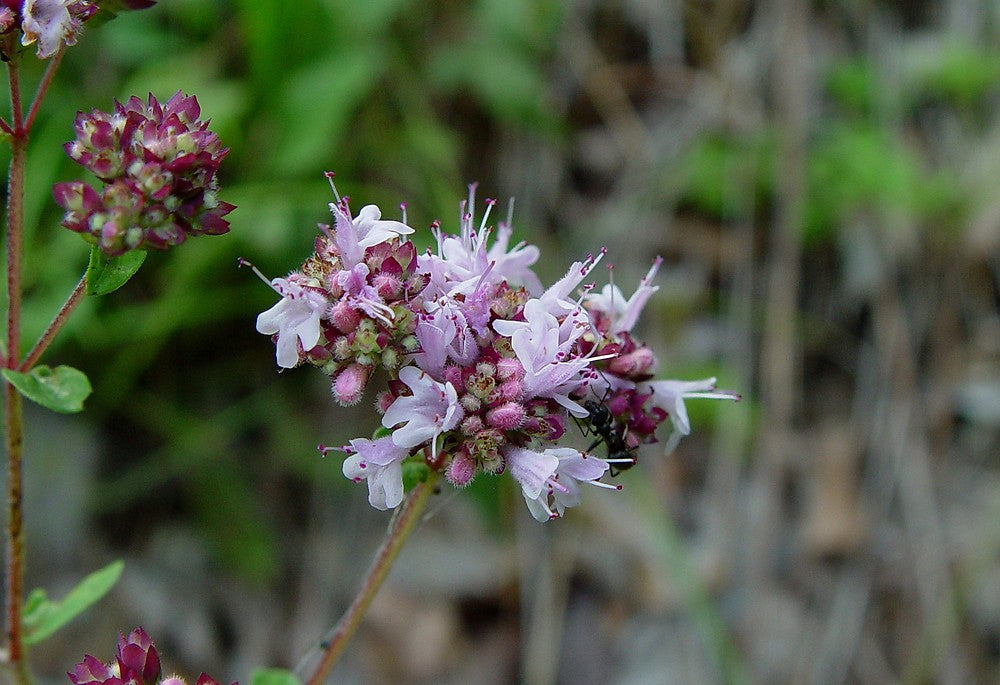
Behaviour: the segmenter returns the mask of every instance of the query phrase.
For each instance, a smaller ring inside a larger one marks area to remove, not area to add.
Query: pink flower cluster
[[[67,674],[74,685],[185,685],[185,681],[176,675],[166,677],[162,677],[159,656],[150,638],[142,628],[135,628],[127,637],[120,634],[114,661],[105,663],[90,655],[85,656],[84,660],[75,666],[74,671]],[[217,681],[203,673],[196,681],[196,685],[220,685]]]
[[[151,93],[146,102],[133,95],[125,104],[116,101],[112,113],[95,110],[89,114],[79,113],[74,124],[76,138],[65,145],[66,154],[105,183],[100,193],[82,181],[59,183],[52,188],[56,201],[66,211],[61,225],[82,235],[110,257],[135,249],[162,249],[182,243],[189,235],[217,235],[227,233],[230,225],[222,217],[234,209],[233,205],[218,199],[217,169],[229,150],[222,147],[216,134],[208,130],[209,121],[199,121],[200,108],[195,96],[185,96],[179,90],[162,106]]]
[[[652,379],[657,360],[651,348],[633,338],[632,329],[656,286],[650,285],[662,260],[657,260],[629,299],[613,284],[596,293],[583,283],[605,253],[576,262],[555,284],[545,289],[531,268],[540,256],[536,246],[513,244],[510,215],[494,229],[487,224],[495,202],[489,200],[478,226],[474,220],[475,186],[471,186],[468,200],[461,205],[459,233],[445,234],[437,221],[431,225],[437,248],[419,255],[407,237],[414,231],[404,222],[383,220],[377,207],[368,204],[354,217],[346,197],[331,204],[334,226],[321,225],[314,253],[297,272],[269,282],[282,299],[256,319],[258,332],[274,336],[279,367],[290,368],[306,363],[319,367],[331,377],[334,398],[344,406],[358,401],[377,370],[387,371],[388,380],[376,398],[385,435],[350,440],[342,470],[349,479],[368,483],[370,504],[382,510],[396,507],[403,499],[402,466],[408,460],[420,460],[461,488],[479,474],[509,473],[519,483],[530,512],[540,521],[561,516],[567,507],[579,504],[581,483],[614,488],[601,477],[634,464],[638,445],[656,441],[655,429],[669,418],[673,428],[668,446],[690,431],[683,399],[695,397],[739,399],[735,393],[717,390],[714,378],[691,382]],[[556,446],[573,420],[597,438],[588,451]],[[604,442],[607,454],[603,457],[589,451]]]

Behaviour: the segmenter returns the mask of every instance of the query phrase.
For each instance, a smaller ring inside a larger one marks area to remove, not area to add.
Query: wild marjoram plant
[[[621,489],[604,479],[635,464],[640,444],[655,442],[658,427],[670,419],[667,452],[690,430],[685,398],[740,399],[735,393],[717,389],[714,377],[698,381],[654,380],[657,356],[631,333],[655,286],[658,258],[629,299],[614,285],[583,284],[605,253],[573,263],[563,277],[546,289],[531,269],[540,256],[537,247],[512,243],[511,211],[495,230],[487,224],[495,202],[489,199],[479,225],[474,222],[475,185],[460,207],[458,234],[446,234],[436,220],[431,226],[437,249],[418,255],[403,206],[403,221],[384,220],[378,208],[367,204],[355,216],[328,174],[336,202],[329,203],[334,225],[320,225],[312,255],[291,275],[267,281],[281,299],[257,318],[257,330],[274,338],[278,367],[316,366],[331,378],[334,399],[343,406],[358,403],[378,371],[377,406],[383,429],[339,447],[319,447],[322,454],[344,451],[343,474],[352,481],[367,483],[370,504],[380,510],[397,509],[386,537],[355,600],[321,646],[322,655],[307,683],[322,684],[353,633],[441,476],[462,489],[480,474],[510,474],[520,487],[530,513],[540,522],[558,518],[581,501],[582,484]],[[63,55],[92,16],[151,6],[152,0],[0,0],[0,56],[6,64],[11,98],[10,119],[0,118],[0,133],[12,149],[7,198],[7,325],[2,357],[8,496],[6,542],[6,645],[0,657],[2,683],[30,684],[26,648],[43,640],[105,594],[123,571],[119,561],[88,576],[61,601],[52,601],[39,589],[24,597],[21,395],[60,413],[80,411],[91,385],[77,369],[37,365],[39,360],[84,295],[100,296],[119,288],[138,270],[148,249],[167,249],[198,235],[220,235],[230,230],[224,217],[235,208],[217,197],[216,171],[228,151],[202,120],[196,98],[178,92],[162,104],[152,95],[115,103],[112,112],[78,113],[66,153],[99,180],[98,189],[82,180],[55,184],[52,194],[65,213],[61,223],[92,245],[88,269],[37,343],[23,358],[20,350],[26,149],[35,117]],[[149,636],[138,627],[119,638],[115,657],[107,662],[88,655],[67,674],[73,685],[185,685],[179,676],[163,676],[159,656]],[[26,114],[22,104],[19,65],[29,44],[48,65]],[[587,452],[559,445],[572,419],[597,438]],[[255,673],[253,683],[279,685],[301,682],[290,672],[273,670]],[[196,685],[217,683],[202,673]],[[604,442],[603,456],[591,451]]]
[[[341,653],[441,475],[456,488],[466,487],[478,474],[510,474],[519,486],[532,517],[542,522],[557,518],[581,502],[581,484],[620,489],[603,478],[635,464],[639,444],[654,442],[657,427],[670,418],[667,452],[691,429],[683,400],[691,398],[740,399],[736,393],[717,389],[714,377],[696,381],[653,380],[657,360],[652,348],[634,338],[633,329],[647,301],[659,288],[651,283],[662,261],[658,257],[629,299],[612,283],[597,292],[583,283],[606,252],[573,263],[563,277],[545,289],[530,267],[539,259],[539,248],[521,243],[511,246],[511,207],[495,231],[487,224],[496,201],[488,200],[480,223],[474,222],[475,184],[460,207],[458,234],[446,234],[436,220],[431,226],[437,249],[420,255],[407,237],[415,231],[403,221],[384,220],[378,207],[367,204],[354,216],[347,197],[340,198],[328,172],[335,199],[330,205],[334,225],[320,225],[313,253],[296,272],[268,282],[282,299],[257,317],[257,330],[274,338],[278,367],[315,366],[330,377],[334,400],[345,407],[358,402],[377,371],[384,372],[375,403],[383,426],[370,438],[358,437],[342,447],[319,447],[324,456],[336,450],[348,454],[341,467],[346,478],[367,484],[370,504],[379,510],[398,509],[358,596],[321,647],[323,654],[308,683],[319,685]],[[558,445],[572,417],[597,437],[590,450],[605,442],[606,457]]]
[[[6,274],[7,296],[6,337],[0,344],[3,377],[5,454],[7,459],[7,504],[5,566],[5,643],[0,654],[0,682],[22,685],[32,682],[26,649],[46,638],[104,595],[121,575],[122,563],[117,561],[85,578],[60,601],[49,600],[42,589],[24,595],[22,395],[56,412],[78,412],[92,388],[85,374],[66,365],[52,368],[37,363],[83,297],[104,295],[123,285],[141,266],[147,249],[164,249],[184,242],[188,236],[225,234],[230,228],[224,217],[235,207],[218,199],[216,172],[227,151],[199,117],[200,109],[195,97],[177,93],[161,104],[151,93],[145,101],[133,96],[109,112],[79,113],[75,123],[76,139],[64,146],[70,157],[99,178],[100,190],[80,181],[58,184],[52,189],[56,202],[65,210],[62,225],[81,234],[92,247],[87,270],[43,334],[27,354],[21,357],[21,330],[25,176],[28,144],[34,121],[67,46],[74,45],[89,19],[111,19],[118,11],[150,8],[155,0],[0,0],[0,55],[7,69],[11,108],[9,118],[0,117],[0,136],[11,149],[6,205]],[[89,656],[68,675],[73,683],[184,685],[177,675],[161,679],[158,656],[147,635],[139,628],[120,638],[115,660],[107,665]],[[34,46],[35,56],[48,64],[26,112],[22,99],[21,60],[30,58],[28,46]],[[198,685],[216,683],[202,674]]]

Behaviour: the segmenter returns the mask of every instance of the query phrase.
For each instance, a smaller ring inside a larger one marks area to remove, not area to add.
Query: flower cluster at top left
[[[218,199],[217,169],[229,150],[222,147],[217,135],[208,129],[209,122],[199,120],[200,107],[195,96],[185,96],[179,90],[162,106],[151,93],[145,102],[133,95],[125,104],[116,101],[112,113],[95,110],[88,114],[79,112],[75,122],[76,139],[65,145],[66,154],[105,183],[100,193],[82,181],[59,183],[52,188],[56,201],[65,211],[61,225],[80,234],[108,256],[117,256],[134,249],[164,249],[182,243],[190,235],[220,235],[229,231],[229,223],[222,218],[234,209],[234,205]]]
[[[149,636],[142,628],[135,628],[128,636],[120,635],[114,660],[106,663],[90,655],[85,656],[84,660],[76,665],[73,671],[67,674],[74,685],[187,685],[183,679],[175,675],[163,677],[158,653]],[[218,681],[202,673],[195,685],[219,685]]]

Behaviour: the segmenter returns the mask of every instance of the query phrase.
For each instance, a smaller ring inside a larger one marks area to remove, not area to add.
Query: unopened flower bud
[[[333,341],[333,352],[334,358],[342,361],[349,359],[352,355],[351,344],[349,338],[346,336],[340,336]]]
[[[523,424],[525,417],[525,411],[523,406],[516,402],[508,402],[488,411],[486,418],[488,425],[502,430],[509,431],[519,428]]]
[[[338,403],[344,406],[350,406],[356,404],[362,396],[370,375],[370,368],[356,363],[343,368],[336,377],[333,384],[333,394]]]
[[[339,301],[331,307],[328,317],[338,331],[346,334],[356,329],[361,319],[360,313],[344,301]]]
[[[651,370],[656,361],[655,355],[649,347],[640,347],[630,352],[612,359],[608,364],[608,368],[611,373],[621,376],[626,377],[644,374]]]
[[[502,456],[499,452],[493,452],[481,457],[480,461],[483,471],[492,475],[500,475],[505,469],[506,464]]]
[[[199,121],[200,108],[195,97],[178,92],[162,105],[151,94],[145,102],[134,96],[124,104],[116,102],[112,113],[94,110],[89,114],[79,113],[74,124],[76,139],[64,145],[67,154],[107,184],[101,197],[107,208],[116,208],[132,217],[143,215],[143,220],[124,221],[117,217],[102,222],[93,216],[84,223],[70,204],[73,195],[59,184],[54,189],[56,200],[67,212],[62,225],[81,233],[108,255],[117,256],[129,250],[150,248],[163,249],[181,243],[190,235],[219,235],[229,231],[229,223],[222,218],[236,207],[218,199],[216,172],[227,151],[203,121]],[[75,0],[57,11],[74,13],[73,6],[90,4]],[[61,0],[36,0],[31,6],[40,8],[46,3],[61,5]],[[145,208],[157,205],[157,212],[143,213]],[[44,38],[38,37],[41,52]]]
[[[386,300],[395,300],[399,298],[402,293],[402,283],[398,277],[388,274],[377,274],[373,280],[373,284],[380,296]]]
[[[394,347],[386,347],[382,353],[381,359],[382,367],[386,369],[393,370],[399,366],[400,362],[400,355]]]
[[[462,369],[456,366],[446,366],[442,373],[444,381],[452,384],[456,388],[460,388],[464,386],[464,383],[462,377]]]
[[[482,405],[482,401],[477,397],[471,393],[467,393],[460,398],[460,402],[466,413],[478,412]]]
[[[378,393],[376,400],[376,408],[379,413],[384,414],[396,398],[396,396],[391,392],[385,390]]]
[[[118,645],[118,662],[123,678],[132,679],[143,685],[153,685],[160,674],[160,663],[157,652],[150,638],[142,628],[136,628],[126,637],[120,634]]]
[[[520,400],[523,394],[523,385],[521,381],[516,379],[511,379],[501,384],[499,391],[499,398],[506,400]]]
[[[468,436],[473,436],[481,430],[483,429],[484,425],[481,417],[475,414],[473,414],[466,417],[461,424],[460,428],[463,433]],[[467,412],[476,410],[470,410],[469,408],[465,408]]]
[[[472,481],[476,473],[477,467],[476,461],[469,456],[465,451],[459,451],[454,456],[448,467],[446,474],[448,481],[457,487],[464,488]]]
[[[630,409],[630,400],[629,393],[622,392],[617,394],[608,400],[606,404],[607,408],[611,415],[616,416],[623,414]]]
[[[497,375],[502,379],[509,379],[523,374],[523,367],[519,361],[515,358],[502,358],[496,363]]]

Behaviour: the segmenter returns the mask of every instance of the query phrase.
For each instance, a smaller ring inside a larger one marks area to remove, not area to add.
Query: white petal
[[[548,479],[554,475],[559,463],[557,456],[542,452],[537,452],[522,448],[511,448],[506,455],[511,474],[521,485],[526,499],[535,499],[539,497]]]

